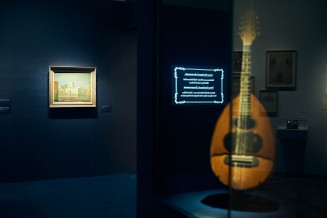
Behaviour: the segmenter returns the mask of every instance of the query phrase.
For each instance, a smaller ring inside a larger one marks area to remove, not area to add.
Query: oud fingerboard
[[[243,45],[242,67],[242,70],[240,82],[240,94],[239,115],[242,116],[250,116],[251,114],[251,93],[252,87],[250,78],[251,72],[251,49],[250,45]]]

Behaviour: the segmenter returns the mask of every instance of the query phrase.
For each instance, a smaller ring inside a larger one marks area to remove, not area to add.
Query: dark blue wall
[[[157,168],[158,179],[157,183],[158,193],[164,195],[174,194],[180,192],[186,192],[218,188],[220,183],[214,175],[211,168],[209,155],[211,139],[216,122],[220,114],[226,105],[230,98],[229,87],[231,76],[232,27],[231,12],[218,10],[178,6],[164,5],[161,8],[159,59],[158,94],[158,129]],[[174,92],[172,66],[184,66],[205,68],[215,67],[224,69],[224,96],[225,100],[223,104],[173,105],[172,98]]]
[[[12,100],[11,114],[0,114],[0,181],[15,181],[104,175],[118,173],[136,172],[136,33],[134,25],[134,5],[126,2],[98,1],[20,1],[7,0],[1,1],[0,14],[0,98]],[[48,71],[49,65],[60,66],[74,66],[97,67],[97,109],[93,110],[87,109],[66,109],[48,110]],[[112,106],[112,113],[101,113],[101,106]]]
[[[166,200],[162,200],[164,196],[178,193],[198,191],[207,189],[222,188],[221,184],[215,177],[210,166],[210,142],[214,125],[224,105],[215,106],[203,105],[181,106],[173,105],[172,100],[173,91],[171,65],[203,66],[224,66],[228,72],[226,83],[230,82],[232,57],[231,51],[232,39],[231,35],[232,29],[232,1],[227,0],[217,3],[228,7],[223,10],[219,7],[215,10],[190,7],[175,6],[168,4],[160,4],[161,1],[139,0],[138,10],[139,14],[138,39],[138,75],[137,79],[138,101],[137,115],[138,119],[137,126],[137,188],[138,192],[137,199],[138,217],[189,217],[183,211],[171,206]],[[205,5],[213,1],[201,1]],[[229,96],[229,92],[227,92],[227,103]]]

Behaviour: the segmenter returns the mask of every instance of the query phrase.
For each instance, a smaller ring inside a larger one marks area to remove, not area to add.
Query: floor
[[[204,218],[228,217],[228,207],[231,206],[230,217],[245,218],[251,217],[252,218],[277,218],[281,217],[290,218],[294,218],[327,217],[327,177],[319,176],[312,177],[305,176],[283,175],[274,175],[266,184],[254,190],[240,193],[232,193],[231,204],[228,204],[230,198],[226,190],[210,190],[198,192],[176,194],[166,198],[173,204],[195,217]]]
[[[124,175],[117,175],[97,177],[51,180],[11,183],[4,183],[0,184],[0,218],[27,218],[31,217],[36,218],[40,217],[53,218],[63,218],[67,217],[72,218],[76,217],[81,218],[95,217],[126,218],[131,218],[136,217],[136,174],[126,174]]]
[[[136,175],[132,174],[84,178],[50,180],[12,183],[4,183],[0,184],[0,218],[27,218],[31,217],[36,218],[40,217],[53,218],[72,218],[76,217],[81,218],[95,217],[124,218],[131,218],[136,217]],[[327,217],[327,177],[312,177],[281,175],[274,175],[266,184],[259,188],[244,193],[232,195],[232,204],[231,217],[253,217],[285,217],[289,218],[296,217]],[[182,193],[167,197],[167,200],[188,213],[200,218],[228,217],[228,193],[224,190],[209,190],[205,191],[188,193]]]

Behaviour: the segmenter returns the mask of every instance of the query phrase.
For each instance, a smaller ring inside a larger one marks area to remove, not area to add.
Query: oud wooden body
[[[224,145],[224,138],[230,131],[235,132],[238,128],[233,124],[231,128],[231,117],[234,119],[239,115],[238,112],[240,97],[238,96],[230,103],[226,106],[216,124],[211,143],[210,153],[212,170],[218,179],[224,184],[238,190],[244,190],[253,188],[265,182],[270,175],[274,167],[275,151],[275,143],[273,131],[268,116],[259,100],[251,93],[251,116],[255,121],[256,125],[251,129],[241,131],[250,131],[261,136],[262,140],[262,147],[257,153],[253,154],[259,161],[259,165],[254,167],[248,167],[232,166],[224,162],[225,158],[231,155]],[[232,117],[230,114],[232,110]]]

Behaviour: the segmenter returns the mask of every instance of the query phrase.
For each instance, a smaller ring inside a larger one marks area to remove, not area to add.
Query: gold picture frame
[[[96,107],[96,67],[80,67],[58,66],[49,66],[49,108],[58,108],[81,107]]]

